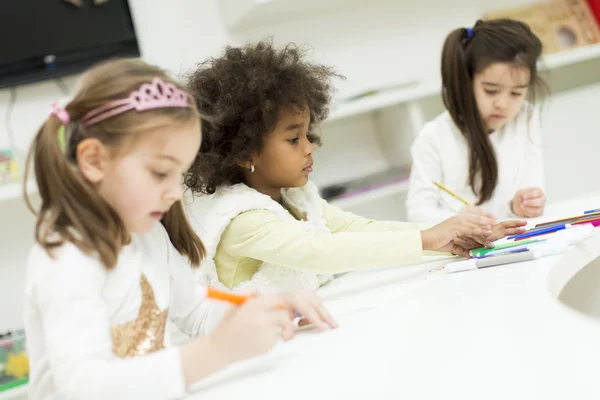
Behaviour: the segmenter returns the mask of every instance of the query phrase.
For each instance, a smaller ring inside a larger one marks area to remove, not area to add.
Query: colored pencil
[[[434,181],[433,183],[439,188],[460,201],[464,204],[468,206],[471,206],[472,204],[460,196],[443,185],[439,183]]]

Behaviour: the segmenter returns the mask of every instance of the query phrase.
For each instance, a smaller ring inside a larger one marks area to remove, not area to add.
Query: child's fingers
[[[496,223],[496,219],[494,215],[479,208],[472,206],[468,206],[464,211],[463,216],[468,220],[480,226],[485,227],[491,227]]]
[[[543,196],[539,197],[531,198],[529,197],[525,198],[522,204],[523,206],[528,207],[541,207],[545,205],[546,200],[547,199]]]
[[[330,313],[322,303],[320,299],[315,296],[316,301],[313,302],[313,306],[316,310],[320,318],[327,326],[331,328],[336,328],[340,326]]]
[[[493,226],[496,222],[494,217],[487,216],[483,216],[479,215],[481,216],[477,216],[474,220],[475,223],[480,226],[485,228],[489,228]]]
[[[470,223],[471,223],[480,227],[487,228],[493,226],[495,222],[492,218],[475,213],[466,213],[459,217],[463,217],[462,218]]]
[[[462,247],[462,246],[456,244],[456,243],[452,243],[452,248],[450,252],[453,254],[467,258],[471,258],[470,257],[469,251]]]
[[[477,242],[470,238],[463,237],[459,237],[454,240],[455,244],[465,249],[472,249],[477,248],[482,246]]]
[[[511,228],[504,228],[499,236],[494,239],[497,240],[502,238],[508,236],[516,235],[524,233],[527,229],[524,227],[515,227]]]
[[[494,229],[494,233],[493,238],[490,238],[490,240],[497,240],[507,236],[519,234],[525,232],[527,223],[526,221],[518,220],[512,221],[504,221],[497,225]]]
[[[289,316],[287,312],[283,310],[277,310],[272,312],[273,323],[275,328],[281,328],[281,337],[285,340],[289,340],[293,336],[295,328],[294,327],[293,320],[289,318]]]
[[[488,238],[481,236],[475,236],[471,238],[480,245],[478,246],[481,247],[493,248],[494,246],[493,242],[488,239]]]
[[[533,207],[525,206],[527,207],[523,207],[523,210],[526,216],[526,217],[531,218],[541,216],[543,213],[544,207]]]
[[[459,233],[455,236],[465,236],[474,238],[478,236],[483,237],[487,237],[492,234],[492,230],[486,227],[482,227],[472,223],[466,223],[459,227]]]
[[[524,227],[527,225],[527,221],[521,220],[512,220],[508,221],[504,221],[500,223],[501,226],[507,229],[514,228]]]
[[[521,202],[523,202],[534,199],[545,199],[545,195],[543,191],[539,188],[530,188],[522,191],[520,196]]]
[[[304,298],[298,300],[293,304],[296,311],[311,323],[320,329],[335,328],[339,326],[330,314],[317,296],[313,293],[305,293]]]

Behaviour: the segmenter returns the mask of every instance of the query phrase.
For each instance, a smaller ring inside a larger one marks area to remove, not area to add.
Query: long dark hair
[[[469,147],[469,184],[475,193],[479,196],[478,205],[492,198],[498,179],[498,166],[496,156],[483,120],[478,110],[473,88],[473,78],[491,64],[496,62],[509,63],[528,68],[530,72],[529,93],[529,101],[533,103],[539,95],[546,92],[546,84],[538,75],[537,62],[542,53],[542,43],[526,23],[508,19],[497,19],[486,21],[478,21],[472,29],[460,28],[453,31],[447,36],[443,47],[441,68],[443,101],[454,122],[466,139]],[[478,176],[481,183],[476,187]]]

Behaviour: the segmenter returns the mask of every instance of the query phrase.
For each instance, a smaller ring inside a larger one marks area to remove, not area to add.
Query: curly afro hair
[[[303,108],[308,106],[310,113],[309,133],[314,144],[320,144],[319,138],[313,133],[314,126],[327,118],[333,89],[332,78],[343,78],[330,67],[311,63],[303,60],[304,50],[293,44],[277,50],[269,40],[242,47],[226,47],[223,57],[210,59],[200,64],[197,70],[188,77],[188,88],[194,97],[200,113],[209,117],[202,122],[203,140],[197,158],[183,180],[193,192],[211,194],[221,185],[231,185],[242,182],[242,170],[238,163],[248,160],[252,155],[262,149],[265,137],[276,127],[282,106],[294,105]]]

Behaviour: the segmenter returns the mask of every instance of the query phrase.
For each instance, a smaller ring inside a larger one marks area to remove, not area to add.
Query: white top
[[[111,330],[138,319],[142,302],[141,278],[143,274],[153,290],[155,305],[161,310],[168,310],[168,318],[186,334],[195,334],[205,322],[205,290],[196,284],[189,264],[172,246],[162,225],[157,223],[155,228],[147,234],[134,236],[131,244],[124,248],[114,269],[108,272],[96,258],[85,254],[71,244],[66,244],[56,251],[54,260],[37,244],[30,253],[25,289],[25,303],[24,318],[31,369],[29,399],[173,399],[185,396],[185,388],[178,348],[163,349],[145,355],[123,359],[114,355]],[[170,344],[166,333],[161,347]]]
[[[409,220],[422,223],[437,223],[458,213],[464,206],[462,202],[435,186],[432,182],[437,181],[475,206],[478,198],[473,192],[468,183],[469,169],[469,154],[466,140],[454,123],[449,113],[445,112],[426,124],[415,141],[411,149],[413,162],[406,205]],[[500,129],[489,135],[498,160],[498,183],[491,199],[479,207],[494,214],[499,219],[512,216],[509,204],[519,189],[530,187],[543,187],[543,161],[540,129],[539,110],[526,103],[515,119]]]

